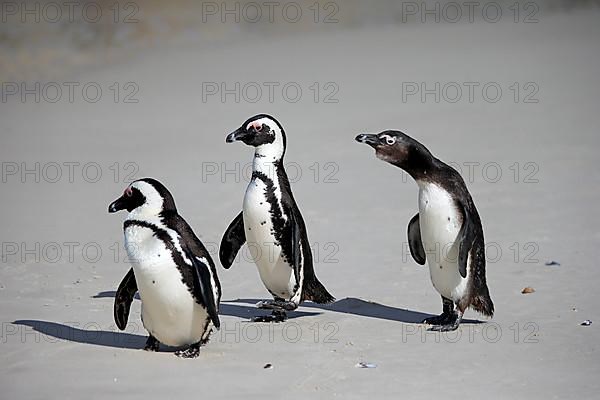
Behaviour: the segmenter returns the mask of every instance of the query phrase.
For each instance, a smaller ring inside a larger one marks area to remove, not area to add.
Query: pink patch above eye
[[[256,131],[260,131],[262,128],[262,124],[257,121],[253,121],[248,125],[247,129],[248,131],[251,127],[252,128]]]
[[[131,187],[127,187],[124,192],[124,193],[127,197],[131,197],[133,195],[133,191],[132,191]]]

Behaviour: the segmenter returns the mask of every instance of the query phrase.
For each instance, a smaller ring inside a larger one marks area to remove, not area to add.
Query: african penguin
[[[311,250],[304,221],[292,194],[291,188],[284,166],[284,156],[286,149],[286,136],[281,124],[269,115],[260,114],[249,119],[238,129],[227,136],[226,143],[241,141],[247,145],[255,147],[252,176],[244,197],[242,212],[234,219],[225,232],[220,246],[219,257],[224,268],[230,268],[240,248],[246,241],[250,249],[255,249],[253,257],[262,281],[275,300],[258,302],[257,307],[273,310],[271,316],[259,317],[254,321],[278,322],[286,320],[286,311],[295,310],[303,300],[310,300],[317,303],[329,303],[335,300],[315,276]]]
[[[494,312],[494,306],[490,297],[485,276],[485,259],[483,230],[477,210],[463,179],[456,170],[433,156],[425,146],[400,131],[387,130],[378,134],[361,134],[356,137],[357,142],[365,143],[374,148],[377,157],[406,171],[417,182],[419,189],[419,212],[410,221],[408,227],[408,240],[410,252],[417,263],[424,266],[426,259],[429,265],[430,277],[434,287],[442,297],[443,313],[439,316],[428,318],[422,322],[434,325],[430,330],[441,331],[450,331],[458,328],[465,310],[470,307],[490,318]]]
[[[114,318],[118,328],[124,331],[135,292],[139,291],[142,304],[142,322],[149,335],[145,350],[158,351],[160,343],[175,347],[187,347],[174,353],[183,358],[198,357],[200,345],[207,343],[212,330],[209,326],[211,322],[219,330],[220,324],[218,313],[221,289],[214,263],[205,247],[187,223],[178,213],[171,193],[157,179],[145,178],[133,182],[125,189],[124,194],[108,206],[110,214],[125,209],[129,212],[124,224],[124,236],[125,246],[132,267],[122,281],[116,294],[114,308]]]

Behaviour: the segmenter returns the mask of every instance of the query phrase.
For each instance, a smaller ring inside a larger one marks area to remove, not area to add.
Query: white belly
[[[289,300],[294,296],[295,277],[293,270],[284,259],[281,247],[275,243],[275,238],[272,232],[273,226],[271,222],[270,205],[267,201],[265,195],[266,186],[261,180],[255,179],[249,183],[244,199],[243,213],[246,242],[252,259],[257,266],[261,280],[269,291],[282,298]]]
[[[195,302],[187,287],[182,281],[181,275],[178,270],[163,242],[153,236],[150,229],[133,226],[128,228],[125,237],[126,248],[134,271],[142,304],[142,321],[145,328],[162,343],[171,346],[182,346],[199,342],[203,337],[208,316],[206,310]]]
[[[462,224],[462,217],[456,208],[454,203],[448,193],[436,185],[428,183],[419,183],[419,217],[421,236],[429,267],[431,280],[436,290],[446,298],[456,301],[463,297],[467,285],[468,269],[466,279],[461,276],[458,269],[458,247],[457,237]]]

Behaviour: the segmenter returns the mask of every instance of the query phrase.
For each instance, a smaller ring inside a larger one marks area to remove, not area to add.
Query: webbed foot
[[[200,348],[201,342],[199,342],[189,346],[188,348],[181,350],[179,350],[174,353],[177,357],[189,359],[198,357],[200,353]]]

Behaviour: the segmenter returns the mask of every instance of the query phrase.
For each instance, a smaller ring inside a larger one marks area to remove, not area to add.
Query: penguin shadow
[[[48,337],[78,343],[126,349],[140,349],[144,347],[147,337],[140,335],[130,333],[100,330],[93,328],[99,325],[93,324],[92,329],[83,329],[76,327],[49,321],[37,320],[18,320],[11,323],[15,325],[26,326]]]
[[[300,307],[312,309],[317,309],[355,315],[363,317],[367,317],[399,322],[417,324],[421,324],[425,318],[431,317],[436,315],[411,310],[393,307],[352,297],[348,297],[329,304],[320,304],[309,302],[303,302]],[[256,299],[238,299],[232,301],[238,303],[255,303],[261,300]],[[479,324],[484,322],[477,320],[463,319],[462,324]]]
[[[250,320],[255,317],[269,315],[272,313],[268,310],[259,309],[254,305],[261,300],[250,301],[226,300],[222,300],[219,307],[219,315],[224,316],[230,316]],[[300,318],[302,317],[318,315],[322,314],[322,312],[292,311],[287,313],[288,319]],[[91,297],[94,298],[114,298],[116,295],[116,291],[103,291]],[[232,303],[240,303],[238,302],[250,303],[251,305],[229,304]],[[138,292],[134,298],[140,300],[139,293]]]
[[[114,298],[116,295],[116,291],[103,291],[93,296],[90,297],[94,298]],[[134,299],[140,300],[139,293],[137,293],[134,295]]]
[[[300,307],[316,310],[330,311],[360,316],[413,324],[421,324],[424,319],[438,315],[389,306],[357,298],[348,297],[339,300],[331,304],[320,304],[309,302],[303,302]],[[220,306],[219,315],[231,316],[246,319],[251,319],[258,316],[270,315],[269,311],[256,308],[255,304],[265,299],[243,298],[232,300],[222,300]],[[287,313],[289,319],[318,315],[323,312],[303,311],[297,310]],[[92,297],[95,298],[114,298],[117,292],[113,291],[103,291]],[[481,324],[485,321],[469,319],[462,319],[462,324]],[[231,303],[243,303],[251,305],[235,304]],[[139,294],[136,294],[136,299],[139,299]]]

